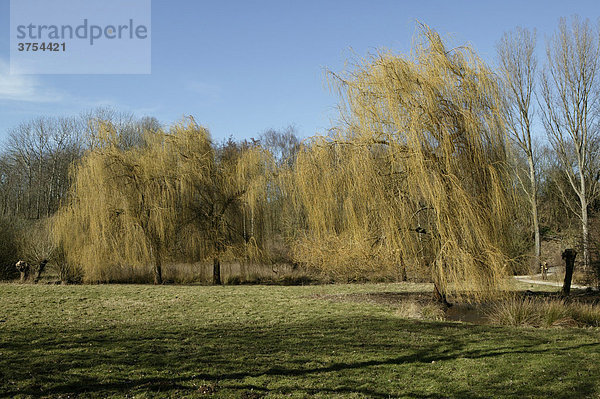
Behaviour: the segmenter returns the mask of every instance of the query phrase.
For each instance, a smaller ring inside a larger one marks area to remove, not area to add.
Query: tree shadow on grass
[[[72,331],[65,337],[52,330],[21,331],[0,347],[7,356],[0,359],[0,393],[8,397],[20,395],[37,396],[73,395],[103,397],[131,392],[153,392],[157,395],[174,396],[203,396],[196,386],[208,383],[217,384],[224,397],[252,389],[260,394],[302,392],[308,395],[320,394],[324,396],[357,394],[379,398],[400,396],[417,398],[450,397],[475,398],[490,396],[515,397],[524,396],[543,397],[551,393],[555,397],[585,396],[598,387],[584,379],[564,394],[554,386],[548,388],[535,367],[527,376],[528,384],[520,387],[507,387],[502,384],[502,377],[491,378],[477,377],[486,384],[475,387],[480,393],[467,389],[451,374],[441,369],[438,374],[429,370],[435,364],[461,365],[460,361],[476,361],[472,373],[491,360],[512,367],[523,368],[518,363],[525,355],[529,360],[542,357],[556,368],[571,368],[572,354],[598,353],[597,334],[584,331],[555,333],[566,338],[552,346],[546,333],[536,331],[481,327],[449,323],[428,323],[388,318],[362,318],[357,317],[306,323],[284,324],[269,328],[249,328],[229,324],[193,331],[187,328],[164,327],[144,332],[128,331]],[[386,373],[395,378],[417,379],[434,384],[446,381],[435,393],[424,393],[410,386],[382,386],[380,375]],[[31,343],[25,338],[36,335],[39,339]],[[576,342],[571,338],[575,335],[582,342]],[[598,373],[600,368],[597,364],[593,372]]]

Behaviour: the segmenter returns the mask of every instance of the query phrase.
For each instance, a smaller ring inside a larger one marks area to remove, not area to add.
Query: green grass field
[[[400,318],[394,306],[379,301],[343,300],[349,293],[354,298],[368,298],[367,293],[386,293],[398,296],[403,292],[430,289],[421,285],[397,284],[338,285],[293,287],[267,286],[154,286],[132,285],[70,286],[4,284],[0,287],[0,397],[190,397],[245,398],[275,397],[472,398],[509,397],[569,398],[600,397],[600,329],[535,329],[480,326],[454,322],[427,322]]]

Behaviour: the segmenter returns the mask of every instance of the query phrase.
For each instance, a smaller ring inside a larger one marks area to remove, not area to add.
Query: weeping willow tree
[[[98,123],[98,142],[75,167],[69,202],[62,207],[54,219],[53,228],[56,241],[63,250],[68,263],[82,270],[86,281],[96,282],[109,281],[115,276],[130,275],[132,269],[144,270],[151,265],[155,285],[162,283],[162,266],[166,260],[183,259],[197,261],[213,258],[215,267],[215,282],[220,283],[219,256],[241,244],[235,218],[241,203],[254,208],[262,199],[263,169],[267,162],[259,149],[248,149],[230,160],[216,155],[208,131],[189,119],[173,126],[168,133],[154,128],[145,131],[139,145],[123,147],[114,126],[110,123]],[[254,256],[260,253],[255,244],[249,251]]]
[[[74,168],[70,199],[59,211],[54,220],[53,230],[57,241],[64,250],[68,263],[82,268],[86,281],[109,281],[125,267],[144,268],[151,263],[155,285],[162,283],[162,264],[178,224],[179,213],[177,208],[178,188],[176,176],[177,160],[169,146],[165,146],[165,136],[161,131],[145,132],[143,144],[126,150],[121,148],[114,125],[108,123],[98,124],[98,145],[88,152]]]
[[[178,235],[183,246],[184,252],[196,259],[213,259],[213,284],[221,284],[220,264],[223,256],[248,259],[261,259],[263,255],[260,250],[259,241],[244,228],[246,221],[244,211],[249,210],[254,215],[256,209],[262,208],[265,202],[266,185],[269,180],[268,165],[272,163],[269,155],[258,146],[240,145],[231,142],[216,152],[207,131],[190,119],[187,124],[180,124],[173,127],[170,133],[170,140],[182,163],[178,173],[178,181],[182,204],[182,227]]]
[[[295,258],[329,273],[356,276],[383,268],[396,268],[401,275],[430,277],[440,300],[446,300],[447,294],[483,297],[495,291],[504,279],[509,261],[507,236],[513,201],[513,190],[507,167],[506,139],[497,84],[493,75],[470,47],[447,49],[439,35],[423,26],[411,56],[400,56],[384,51],[361,62],[352,70],[343,74],[330,74],[341,96],[341,126],[325,137],[315,137],[299,155],[291,185],[295,206],[303,216],[304,230],[295,237]]]

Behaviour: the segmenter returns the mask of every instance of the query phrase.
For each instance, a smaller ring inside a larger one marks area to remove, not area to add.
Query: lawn
[[[271,286],[160,286],[126,285],[70,286],[1,284],[0,289],[0,397],[194,397],[239,398],[281,397],[466,398],[511,397],[569,398],[600,397],[600,329],[536,329],[483,326],[454,322],[430,322],[402,319],[392,305],[379,301],[344,300],[345,295],[355,298],[368,293],[397,293],[427,289],[424,285],[396,284],[336,285],[293,287]]]

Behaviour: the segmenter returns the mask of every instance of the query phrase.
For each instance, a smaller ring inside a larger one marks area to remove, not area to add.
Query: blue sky
[[[329,91],[324,80],[325,68],[340,72],[346,60],[356,55],[363,56],[381,47],[404,53],[408,52],[415,32],[415,20],[423,22],[445,35],[451,35],[454,44],[471,43],[485,60],[494,62],[495,44],[504,32],[519,26],[538,29],[539,55],[543,55],[544,38],[553,32],[560,17],[576,14],[596,20],[600,15],[600,5],[598,1],[399,1],[311,1],[232,1],[152,0],[152,75],[9,75],[9,0],[0,0],[0,143],[10,127],[39,115],[71,115],[100,106],[109,106],[141,116],[150,115],[167,124],[192,114],[197,121],[210,129],[214,138],[220,140],[230,135],[236,138],[256,137],[267,128],[281,128],[294,123],[302,137],[325,132],[335,117],[336,96]]]

